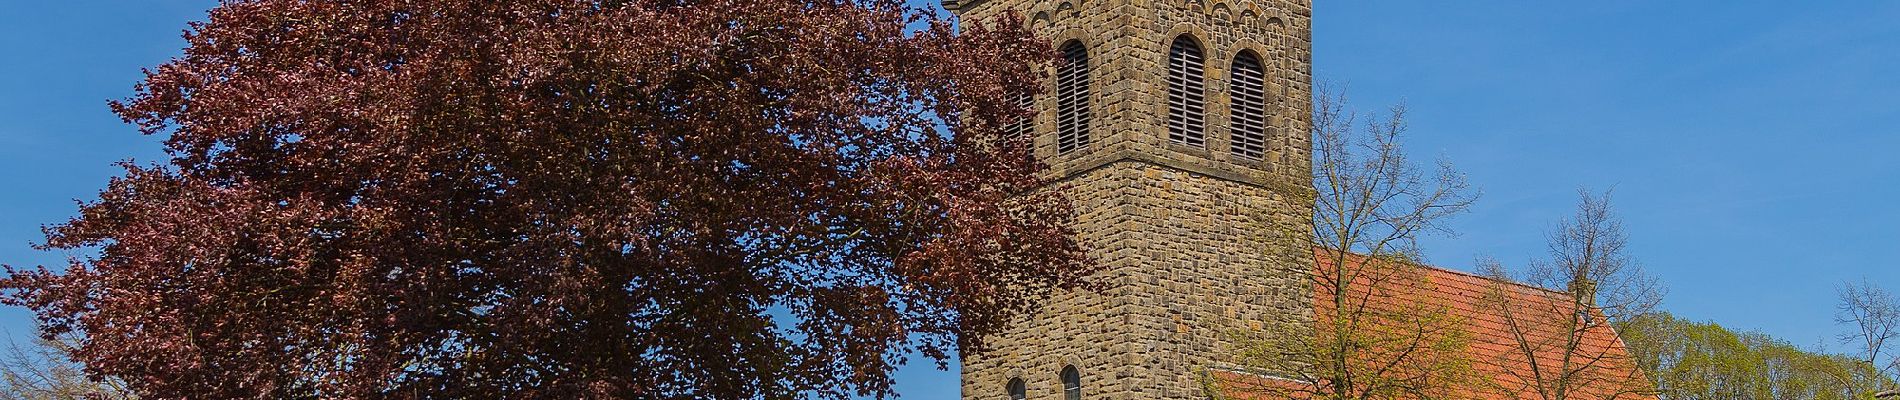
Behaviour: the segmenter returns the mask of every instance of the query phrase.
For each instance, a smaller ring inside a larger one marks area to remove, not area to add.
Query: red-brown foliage
[[[412,0],[356,1],[230,0],[192,27],[184,55],[151,71],[134,97],[113,107],[146,133],[166,136],[170,165],[132,165],[72,221],[48,229],[46,248],[91,253],[61,270],[14,270],[4,284],[11,302],[34,308],[48,334],[84,332],[76,357],[96,376],[120,376],[146,398],[789,398],[802,391],[826,398],[890,394],[890,371],[910,352],[941,362],[949,351],[979,347],[978,339],[1055,288],[1077,284],[1088,263],[1069,233],[1070,202],[1042,185],[1025,137],[1004,137],[997,127],[1022,115],[1012,99],[1035,89],[1048,49],[1013,21],[961,31],[898,0]]]

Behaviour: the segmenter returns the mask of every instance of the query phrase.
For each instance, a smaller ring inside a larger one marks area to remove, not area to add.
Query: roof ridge
[[[1436,266],[1427,264],[1413,263],[1415,265],[1425,268],[1484,280],[1494,282],[1501,282],[1522,288],[1557,296],[1565,295],[1568,293],[1522,282],[1507,277],[1500,278],[1482,275],[1477,273]]]
[[[1427,264],[1415,261],[1404,260],[1400,262],[1419,267],[1492,282],[1500,282],[1549,296],[1562,296],[1568,293],[1518,281],[1507,277],[1501,278],[1496,278],[1475,273]],[[1373,258],[1373,256],[1362,254],[1357,252],[1347,251],[1346,255],[1367,258]],[[1330,252],[1334,250],[1318,246],[1313,246],[1315,252]]]

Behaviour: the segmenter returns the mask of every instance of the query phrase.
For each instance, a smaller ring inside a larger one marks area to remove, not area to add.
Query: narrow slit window
[[[1079,41],[1071,40],[1060,48],[1063,60],[1057,69],[1055,94],[1057,102],[1057,143],[1058,153],[1066,153],[1087,147],[1090,142],[1089,128],[1090,120],[1090,79],[1089,62],[1086,47]]]
[[[1190,36],[1182,35],[1174,40],[1169,53],[1168,66],[1168,126],[1170,140],[1176,143],[1197,147],[1205,147],[1204,117],[1205,113],[1205,90],[1202,47]]]
[[[1267,107],[1264,68],[1260,59],[1251,51],[1244,51],[1238,54],[1233,63],[1230,87],[1231,97],[1230,105],[1231,153],[1243,159],[1259,160],[1264,158],[1267,148]]]

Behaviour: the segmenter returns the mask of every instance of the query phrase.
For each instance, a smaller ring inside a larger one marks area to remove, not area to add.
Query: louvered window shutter
[[[1021,94],[1016,99],[1017,105],[1022,108],[1029,109],[1031,113],[1030,116],[1021,118],[1009,124],[1004,127],[1004,133],[1013,137],[1030,136],[1033,132],[1034,115],[1038,112],[1034,108],[1033,96],[1029,94]]]
[[[1265,73],[1260,59],[1251,52],[1241,52],[1234,60],[1230,85],[1231,99],[1231,150],[1234,155],[1248,159],[1258,160],[1264,157],[1266,150],[1266,110]]]
[[[1064,62],[1058,67],[1056,79],[1057,113],[1057,141],[1058,153],[1065,153],[1087,147],[1090,141],[1089,132],[1090,116],[1090,73],[1086,47],[1078,41],[1069,41],[1060,48]]]
[[[1191,146],[1200,147],[1205,145],[1204,121],[1205,105],[1205,91],[1203,73],[1203,60],[1202,49],[1191,37],[1184,35],[1175,39],[1169,53],[1168,70],[1169,88],[1168,103],[1169,113],[1168,117],[1169,137],[1174,142]]]

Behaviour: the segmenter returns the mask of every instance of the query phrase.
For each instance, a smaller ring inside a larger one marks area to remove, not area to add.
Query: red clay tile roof
[[[1563,362],[1565,332],[1571,328],[1553,322],[1556,315],[1576,316],[1567,294],[1512,282],[1502,282],[1473,274],[1421,265],[1413,279],[1383,283],[1409,288],[1391,299],[1411,298],[1445,307],[1448,313],[1463,320],[1466,331],[1471,335],[1468,350],[1473,369],[1485,383],[1461,392],[1458,398],[1511,400],[1545,398],[1537,394],[1530,354],[1534,354],[1545,375],[1555,372]],[[1567,368],[1577,373],[1578,388],[1568,397],[1574,399],[1646,400],[1657,398],[1653,395],[1633,393],[1648,390],[1640,385],[1632,386],[1624,382],[1645,382],[1630,360],[1624,344],[1608,324],[1596,323],[1586,326],[1578,350],[1571,358],[1571,365],[1586,364],[1590,366]],[[1262,377],[1230,372],[1217,372],[1216,377],[1223,386],[1231,388],[1264,387],[1292,388],[1307,384],[1302,381],[1277,377]],[[1518,321],[1515,330],[1493,292],[1507,296],[1511,305],[1508,310]],[[1316,314],[1323,316],[1328,308],[1321,289],[1315,289]],[[1368,307],[1395,310],[1397,300],[1372,300]],[[1316,251],[1316,271],[1330,266],[1331,262],[1325,251]],[[1242,390],[1228,390],[1234,398],[1265,399],[1270,396],[1241,395]],[[1360,281],[1351,290],[1365,290],[1366,282]],[[1363,261],[1363,257],[1351,255],[1348,262]],[[1515,339],[1519,333],[1526,339],[1521,342]],[[1602,315],[1593,313],[1593,318],[1602,319]]]

